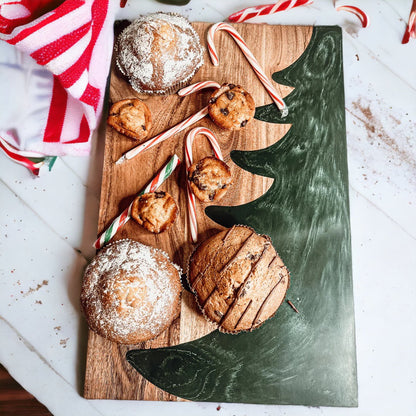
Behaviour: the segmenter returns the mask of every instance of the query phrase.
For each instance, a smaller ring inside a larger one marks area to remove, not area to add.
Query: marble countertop
[[[58,159],[52,171],[34,179],[26,169],[9,161],[0,153],[0,321],[0,361],[15,379],[55,415],[138,415],[156,414],[286,415],[415,415],[416,409],[416,208],[416,40],[401,44],[412,1],[361,1],[356,3],[370,15],[371,27],[362,30],[357,19],[349,13],[335,11],[332,0],[316,0],[313,5],[254,20],[273,24],[340,25],[343,29],[344,65],[351,218],[359,399],[359,408],[325,408],[223,404],[217,413],[218,403],[161,403],[149,402],[85,400],[81,395],[85,367],[87,328],[79,309],[80,283],[84,267],[94,254],[92,244],[96,237],[103,152],[103,127],[95,134],[91,156],[86,158],[65,157]],[[132,18],[141,13],[160,10],[178,11],[193,20],[214,22],[223,20],[234,11],[257,2],[253,0],[204,1],[193,0],[185,7],[168,6],[149,0],[129,1],[127,7],[117,13],[119,18]],[[8,97],[16,93],[16,88],[0,82],[1,113],[9,111]],[[0,45],[2,52],[8,45]]]

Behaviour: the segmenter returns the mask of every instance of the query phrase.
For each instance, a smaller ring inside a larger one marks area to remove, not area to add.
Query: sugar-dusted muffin
[[[125,239],[117,241],[101,250],[87,267],[84,276],[81,292],[81,305],[89,326],[94,331],[103,337],[121,344],[134,344],[154,338],[169,326],[179,313],[179,303],[181,290],[180,273],[179,268],[172,263],[164,252],[132,240]]]
[[[210,117],[216,125],[225,129],[232,130],[238,130],[246,126],[249,121],[254,117],[255,109],[255,102],[250,94],[240,86],[232,84],[225,83],[211,95],[208,108]]]
[[[230,170],[227,164],[217,158],[210,156],[208,156],[190,166],[188,170],[188,178],[192,191],[199,200],[204,202],[217,201],[221,199],[224,196],[232,182]]]
[[[141,141],[146,138],[151,127],[152,123],[151,112],[145,103],[138,99],[126,99],[117,102],[112,105],[109,112],[107,123],[119,132],[133,139]]]
[[[253,229],[243,226],[235,226],[227,230],[218,233],[202,243],[195,251],[190,258],[188,272],[188,282],[205,317],[212,322],[217,323],[220,331],[230,333],[237,333],[241,331],[250,331],[258,327],[265,321],[274,315],[284,298],[289,285],[289,272],[276,252],[268,236],[256,234]]]
[[[146,229],[154,233],[159,233],[166,230],[172,225],[176,218],[178,213],[178,208],[172,196],[166,192],[160,191],[158,192],[151,192],[143,194],[135,199],[132,206],[131,213],[132,218]]]
[[[153,94],[169,94],[186,85],[192,78],[196,72],[203,64],[203,50],[199,37],[187,19],[179,14],[158,12],[141,17],[132,22],[119,36],[116,45],[116,63],[120,70],[129,80],[132,87],[140,93]]]

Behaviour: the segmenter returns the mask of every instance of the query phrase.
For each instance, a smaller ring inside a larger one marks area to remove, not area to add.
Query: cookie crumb
[[[62,339],[60,341],[60,345],[64,348],[66,348],[67,344],[68,339],[69,341],[69,336],[68,338]]]

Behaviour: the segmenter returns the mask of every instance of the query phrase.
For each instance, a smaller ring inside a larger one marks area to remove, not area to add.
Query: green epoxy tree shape
[[[222,225],[247,224],[258,232],[270,235],[274,245],[291,272],[291,285],[287,296],[301,312],[296,314],[287,303],[282,304],[275,316],[254,332],[231,335],[214,332],[200,339],[173,347],[150,350],[132,350],[127,355],[127,359],[143,376],[162,389],[183,398],[198,401],[285,404],[299,404],[315,406],[357,406],[355,339],[351,263],[350,231],[342,58],[342,35],[339,27],[315,27],[310,44],[300,58],[288,68],[272,75],[275,81],[296,88],[286,99],[289,110],[288,118],[282,119],[274,104],[256,108],[256,118],[271,123],[294,123],[283,139],[268,148],[255,151],[232,151],[231,158],[237,165],[255,174],[274,178],[273,186],[262,197],[245,205],[233,207],[208,207],[206,214]]]

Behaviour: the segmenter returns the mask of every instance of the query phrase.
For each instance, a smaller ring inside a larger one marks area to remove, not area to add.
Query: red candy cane
[[[141,144],[133,148],[121,156],[116,162],[117,165],[121,164],[125,161],[131,159],[141,153],[157,145],[171,137],[175,134],[194,124],[195,123],[200,120],[208,114],[208,106],[202,109],[198,112],[191,116],[187,118],[173,127],[163,132]]]
[[[38,162],[34,162],[28,158],[44,159],[44,155],[33,152],[26,151],[22,151],[18,149],[10,144],[4,139],[0,136],[0,149],[2,149],[7,157],[17,163],[29,169],[34,175],[38,176],[40,167],[45,163],[42,161]]]
[[[223,30],[230,34],[234,40],[238,45],[258,77],[281,112],[283,117],[287,116],[288,112],[286,105],[271,82],[267,77],[263,70],[243,39],[233,27],[227,23],[219,22],[210,27],[207,36],[208,48],[212,63],[218,67],[219,63],[218,55],[214,43],[214,38],[216,31]]]
[[[137,155],[143,152],[173,136],[175,134],[194,124],[208,114],[208,107],[204,107],[203,109],[174,126],[141,144],[133,148],[121,156],[116,162],[116,164],[120,164],[127,160],[131,159]],[[205,88],[221,88],[219,83],[212,81],[206,81],[193,84],[178,91],[178,95],[185,96]]]
[[[251,7],[246,8],[234,13],[227,18],[231,22],[240,23],[248,20],[255,17],[260,16],[273,14],[278,12],[288,10],[300,6],[312,4],[314,0],[281,0],[274,4],[262,5]]]
[[[410,38],[411,37],[415,38],[416,36],[416,0],[414,0],[412,6],[407,26],[402,40],[402,44],[405,44],[409,42]]]
[[[357,7],[348,5],[342,5],[336,8],[337,11],[347,11],[357,16],[360,20],[363,28],[368,27],[370,23],[369,17],[368,17],[364,11]]]
[[[186,139],[185,152],[186,169],[188,173],[188,168],[193,164],[192,149],[192,145],[196,135],[201,134],[205,135],[209,140],[214,152],[215,156],[223,162],[223,157],[216,137],[212,131],[204,127],[196,127],[189,132]],[[195,197],[193,192],[190,186],[189,181],[187,181],[187,190],[188,212],[191,236],[193,243],[197,243],[197,230],[196,207]]]
[[[189,95],[193,93],[201,90],[207,88],[217,88],[217,89],[221,87],[220,84],[214,81],[202,81],[204,82],[199,82],[186,87],[178,91],[178,95],[182,97],[185,96]]]

